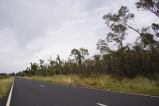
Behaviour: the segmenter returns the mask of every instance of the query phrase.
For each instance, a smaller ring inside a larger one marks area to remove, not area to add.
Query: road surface
[[[98,90],[86,88],[77,87],[73,86],[69,86],[54,84],[43,83],[38,81],[29,80],[21,78],[17,77],[19,78],[15,78],[14,85],[12,93],[11,101],[11,105],[9,106],[159,106],[159,98],[150,97],[127,94],[111,92],[102,90]]]

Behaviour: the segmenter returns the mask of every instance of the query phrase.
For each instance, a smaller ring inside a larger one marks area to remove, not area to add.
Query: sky
[[[145,25],[149,25],[158,19],[150,13],[137,10],[134,3],[137,1],[135,0],[74,0],[0,0],[0,73],[4,72],[8,73],[13,72],[17,72],[23,70],[32,62],[38,62],[39,59],[43,59],[47,61],[51,56],[54,60],[58,53],[62,59],[66,59],[70,56],[70,51],[74,48],[78,48],[83,47],[89,49],[90,57],[100,52],[96,48],[96,44],[99,39],[104,39],[108,33],[108,29],[102,17],[109,12],[114,12],[119,9],[121,5],[128,6],[131,12],[137,14],[134,20],[135,26],[140,27]],[[136,35],[134,32],[130,31],[126,41],[131,42],[135,39]]]

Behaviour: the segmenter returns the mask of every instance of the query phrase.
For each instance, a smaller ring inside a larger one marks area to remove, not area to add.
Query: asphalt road
[[[111,92],[102,90],[98,90],[85,88],[70,86],[61,85],[55,84],[41,83],[43,82],[29,80],[21,78],[15,78],[11,101],[11,106],[159,106],[159,98],[150,97],[127,94]]]

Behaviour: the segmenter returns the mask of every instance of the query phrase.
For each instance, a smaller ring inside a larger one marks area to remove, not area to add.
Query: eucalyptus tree
[[[141,55],[143,56],[137,58],[140,59],[144,62],[140,63],[141,70],[155,70],[159,69],[159,68],[155,68],[157,67],[157,60],[159,63],[159,60],[154,58],[157,58],[159,53],[159,25],[155,23],[152,24],[151,28],[146,26],[141,29],[136,28],[129,24],[131,21],[135,16],[135,14],[131,13],[130,13],[128,8],[124,6],[121,6],[117,13],[109,13],[103,16],[103,18],[108,27],[109,27],[110,31],[107,35],[105,40],[101,40],[101,38],[97,43],[97,49],[100,50],[101,53],[107,53],[103,55],[103,59],[106,60],[107,70],[115,70],[115,74],[117,72],[124,72],[125,75],[129,76],[132,71],[128,71],[133,69],[132,66],[133,63],[129,61],[133,61],[133,59],[131,57],[134,51],[130,50],[131,49],[129,48],[134,49],[128,45],[123,45],[123,41],[124,41],[127,34],[127,31],[128,29],[136,32],[139,36],[136,40],[136,45],[134,45],[132,46],[140,47],[143,52],[139,52],[143,54]],[[158,14],[158,10],[159,6],[158,5],[158,1],[152,0],[140,0],[141,1],[136,3],[138,9],[139,8],[143,8],[152,12],[157,16]],[[112,44],[118,45],[116,50],[112,49],[111,48]],[[146,1],[147,4],[148,1],[152,2],[152,4],[153,6],[146,4],[144,4],[145,2]],[[141,66],[144,64],[147,64],[148,68],[147,69]],[[155,31],[153,32],[153,34],[151,30]],[[130,59],[128,62],[127,59]],[[109,65],[109,69],[108,67]]]
[[[114,42],[117,46],[119,49],[123,47],[124,46],[123,43],[124,40],[126,35],[127,35],[127,32],[126,32],[128,28],[132,28],[130,27],[132,26],[128,25],[129,20],[133,19],[135,15],[132,13],[130,13],[128,8],[124,6],[122,6],[118,11],[117,13],[109,13],[103,16],[103,18],[105,21],[105,22],[110,29],[111,30],[107,35],[106,39],[106,43],[110,43]]]
[[[101,56],[102,55],[97,54],[93,56],[95,61],[99,61]]]
[[[55,65],[56,66],[57,65],[57,61],[56,61],[51,58],[47,61],[49,61],[48,70],[49,70],[51,75],[56,75]]]
[[[38,71],[38,64],[36,63],[30,63],[30,67],[32,75],[37,75]]]
[[[127,30],[130,29],[137,30],[133,28],[128,24],[135,16],[133,13],[129,12],[129,9],[125,6],[121,6],[117,13],[109,13],[103,16],[103,20],[104,19],[107,26],[109,27],[110,31],[107,35],[105,40],[99,40],[97,44],[97,49],[99,49],[101,53],[105,52],[107,53],[103,55],[103,59],[105,60],[106,66],[105,65],[107,72],[113,72],[111,71],[119,72],[123,72],[127,77],[128,75],[128,74],[126,70],[124,68],[125,61],[124,52],[126,45],[123,44],[123,40],[124,41],[127,34]],[[117,50],[115,51],[111,48],[112,44],[115,45]]]
[[[82,68],[86,66],[81,63],[84,63],[85,59],[86,56],[89,55],[88,50],[84,48],[80,48],[78,49],[72,49],[71,51],[71,55],[69,55],[74,57],[77,64],[77,69],[75,69],[79,71],[77,72],[81,71],[79,72],[84,72],[84,68]]]
[[[85,56],[89,55],[88,50],[84,48],[80,48],[78,49],[72,49],[71,52],[71,56],[74,56],[75,59],[78,64],[81,64],[82,62],[83,60],[84,62]]]
[[[42,70],[44,67],[44,62],[46,62],[42,59],[39,59],[40,67]]]
[[[151,43],[150,48],[151,52],[150,50],[151,54],[150,52],[149,55],[152,61],[151,60],[152,65],[154,68],[154,70],[159,70],[158,64],[159,62],[159,58],[156,57],[159,57],[159,23],[153,22],[155,23],[150,24],[152,25],[150,26],[146,29],[146,34],[150,36],[148,36],[149,38],[147,39],[150,39],[150,43]],[[149,11],[159,18],[159,0],[138,0],[138,2],[136,2],[136,7],[139,9],[146,10],[144,11]],[[151,30],[151,34],[150,32]]]
[[[145,10],[147,10],[153,13],[158,17],[159,17],[159,0],[138,0],[138,2],[136,2],[136,4],[137,8],[141,8]]]
[[[89,55],[88,49],[83,48],[79,48],[79,51],[81,55],[81,59],[84,63],[85,57],[85,56]]]
[[[144,35],[146,39],[144,40],[143,38],[143,42],[151,44],[151,47],[156,47],[156,45],[159,49],[159,41],[157,40],[156,39],[156,38],[159,39],[159,24],[157,23],[152,23],[151,27],[152,31],[153,29],[154,33],[151,33],[147,31],[151,28],[150,27],[145,28],[147,29],[144,28],[144,32],[146,32],[145,36],[143,33],[143,37]],[[138,9],[142,9],[148,11],[149,11],[154,14],[159,18],[159,0],[138,0],[138,2],[136,2],[136,6]],[[148,39],[147,41],[145,40]],[[159,50],[158,51],[159,53]]]
[[[58,73],[58,70],[61,76],[62,73],[62,62],[59,55],[57,55],[56,60],[56,64],[57,62],[56,69]]]
[[[82,62],[81,58],[82,58],[80,51],[77,49],[72,49],[71,51],[71,55],[69,56],[74,56],[75,60],[76,60],[77,64],[81,64],[81,60]]]

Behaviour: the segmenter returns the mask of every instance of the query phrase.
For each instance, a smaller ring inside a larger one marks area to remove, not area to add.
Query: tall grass
[[[71,80],[71,85],[77,85],[91,87],[100,88],[108,90],[118,91],[127,92],[143,94],[151,95],[155,95],[159,96],[159,80],[151,80],[144,77],[139,76],[135,78],[131,79],[126,78],[120,79],[118,79],[114,77],[107,75],[92,75],[85,77],[87,76],[75,75],[58,75],[54,76],[50,76],[48,77],[38,76],[30,77],[30,79],[38,80],[47,82],[54,83],[69,84],[69,76]]]
[[[0,99],[4,96],[5,96],[11,85],[12,79],[13,78],[3,78],[5,79],[0,79]]]

